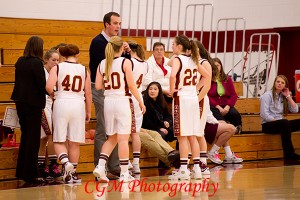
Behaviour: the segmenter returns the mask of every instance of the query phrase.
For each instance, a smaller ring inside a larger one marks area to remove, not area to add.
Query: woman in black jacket
[[[16,176],[18,179],[22,179],[26,182],[31,183],[39,183],[38,176],[39,178],[38,167],[38,153],[40,144],[42,111],[45,106],[46,100],[46,92],[45,87],[46,81],[42,56],[43,58],[43,39],[37,36],[32,36],[28,40],[22,57],[19,58],[15,65],[15,83],[11,99],[15,101],[20,124],[21,126],[21,138],[16,171]]]
[[[170,142],[174,140],[172,115],[169,113],[168,109],[167,104],[164,98],[161,86],[158,82],[151,82],[147,87],[147,88],[144,92],[144,103],[146,107],[147,112],[144,114],[142,128],[159,132],[163,139]]]

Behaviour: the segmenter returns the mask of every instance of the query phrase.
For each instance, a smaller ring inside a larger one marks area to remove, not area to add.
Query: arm
[[[283,89],[281,93],[282,93],[282,95],[286,98],[288,103],[288,107],[289,111],[293,113],[297,113],[299,108],[298,107],[298,106],[294,101],[291,96],[291,93],[288,88],[284,88],[286,89]]]
[[[84,88],[85,93],[85,97],[86,111],[86,122],[90,122],[89,121],[91,117],[91,112],[92,100],[91,83],[90,75],[88,71],[86,71],[87,75],[86,74],[85,86],[85,90]]]
[[[100,63],[99,65],[96,72],[95,87],[97,90],[103,89],[104,87],[103,75],[100,73]]]
[[[53,97],[54,95],[54,88],[57,82],[57,66],[55,66],[50,70],[49,74],[49,78],[47,79],[46,88],[47,92],[49,95],[49,96]]]
[[[176,58],[173,60],[171,73],[170,78],[170,92],[173,97],[174,92],[176,92],[175,88],[176,76],[177,72],[178,72],[180,67],[180,63],[179,58]]]
[[[275,120],[273,116],[271,115],[270,111],[270,107],[273,101],[272,100],[272,96],[265,93],[265,94],[261,96],[260,103],[260,115],[263,120],[264,118],[264,121],[268,122],[273,121]]]
[[[203,79],[200,84],[200,82],[199,82],[196,87],[199,88],[203,87],[198,95],[198,100],[201,101],[207,93],[209,91],[211,82],[211,66],[210,68],[210,72],[205,68],[200,65],[200,63],[198,63],[198,72],[202,75],[201,79]]]
[[[124,62],[123,68],[125,73],[126,79],[128,86],[128,87],[130,91],[139,103],[140,108],[143,114],[146,112],[146,108],[141,98],[137,89],[137,87],[134,80],[132,70],[132,62],[130,60],[126,59]]]
[[[227,89],[230,94],[230,96],[227,102],[227,104],[229,107],[233,107],[235,104],[237,100],[238,96],[235,90],[234,85],[231,78],[229,77],[228,76],[227,85],[226,83],[227,88],[225,88],[226,91]]]
[[[202,64],[205,69],[208,73],[209,74],[208,77],[204,78],[206,77],[201,77],[201,78],[196,87],[198,88],[196,89],[201,91],[199,92],[198,97],[199,101],[201,101],[208,92],[210,90],[211,84],[212,68],[210,64],[208,63],[210,62],[204,61],[206,62],[202,62],[204,63]],[[201,68],[201,65],[200,66]],[[198,67],[199,69],[199,66]]]

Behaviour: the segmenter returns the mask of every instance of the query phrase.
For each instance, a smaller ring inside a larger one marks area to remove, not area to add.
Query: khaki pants
[[[171,164],[168,160],[168,155],[171,151],[175,151],[174,150],[161,136],[158,132],[150,130],[144,129],[143,130],[143,127],[139,133],[142,147],[148,150],[151,154],[155,155],[159,159],[166,164],[166,165],[171,166]]]

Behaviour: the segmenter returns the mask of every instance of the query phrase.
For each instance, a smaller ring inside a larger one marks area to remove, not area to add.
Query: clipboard
[[[14,129],[15,128],[21,129],[20,128],[19,119],[17,113],[17,109],[15,108],[10,107],[6,107],[6,110],[4,116],[3,122],[3,126],[9,127]]]

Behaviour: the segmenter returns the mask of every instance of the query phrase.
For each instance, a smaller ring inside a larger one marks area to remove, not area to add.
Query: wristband
[[[292,96],[290,94],[286,96],[286,99]]]

